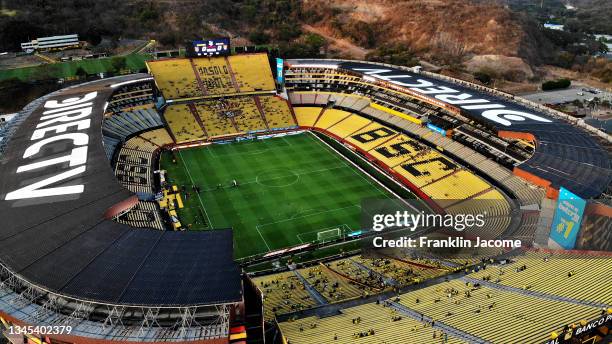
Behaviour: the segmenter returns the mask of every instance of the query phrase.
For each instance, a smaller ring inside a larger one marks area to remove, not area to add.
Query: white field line
[[[199,193],[197,193],[198,197],[201,207],[205,214],[207,218],[207,220],[210,226],[210,228],[214,228],[213,224],[210,219]],[[180,150],[179,149],[179,154],[182,162],[192,183],[192,185],[196,185],[187,166]]]
[[[327,147],[332,150],[343,159],[347,161],[352,165],[359,170],[364,174],[368,175],[372,179],[379,185],[392,194],[400,201],[405,204],[418,213],[420,211],[411,204],[407,202],[400,196],[391,190],[375,178],[371,176],[364,170],[349,159],[339,152],[334,148],[322,140],[317,136],[310,132],[308,132],[316,138],[317,142],[323,143]],[[371,165],[371,163],[367,161],[360,156],[356,154],[359,158]],[[391,179],[398,185],[405,189],[405,187],[396,181]],[[367,179],[370,184],[373,183]],[[364,179],[363,175],[359,175]],[[391,199],[386,195],[387,198]],[[381,190],[377,188],[379,191]]]

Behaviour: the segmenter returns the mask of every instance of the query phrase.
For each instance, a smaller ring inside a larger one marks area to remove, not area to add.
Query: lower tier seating
[[[187,105],[183,104],[174,104],[167,107],[164,114],[166,121],[175,138],[177,143],[199,140],[206,138],[205,134],[201,127],[196,120],[195,116]]]
[[[262,132],[292,127],[296,126],[288,102],[276,96],[263,95],[261,96],[237,96],[195,101],[190,103],[169,105],[165,112],[165,116],[171,131],[176,139],[177,143],[214,138],[231,135]]]
[[[355,307],[343,309],[340,315],[320,319],[314,316],[293,321],[283,322],[279,324],[281,330],[288,343],[295,344],[328,343],[385,343],[389,344],[448,343],[465,343],[465,342],[440,330],[435,329],[422,322],[407,317],[393,309],[382,304],[371,303]]]
[[[610,281],[610,273],[612,269],[612,259],[608,256],[587,256],[579,254],[561,253],[530,252],[516,258],[514,263],[506,265],[488,268],[469,276],[480,279],[485,278],[494,282],[512,287],[542,292],[553,295],[563,296],[585,301],[595,302],[612,305],[612,285]]]
[[[253,278],[252,280],[256,287],[260,289],[264,296],[264,315],[266,319],[273,319],[276,314],[282,314],[312,307],[316,303],[309,294],[301,280],[292,272],[286,272],[277,274]]]
[[[149,202],[141,201],[126,213],[117,218],[117,222],[129,225],[133,227],[147,228],[151,228],[159,230],[164,230],[164,226],[156,202]]]
[[[489,288],[458,280],[454,280],[404,294],[400,296],[400,303],[408,308],[432,318],[436,322],[444,323],[493,343],[533,343],[546,341],[551,332],[557,330],[565,325],[577,322],[583,319],[593,319],[601,313],[600,308],[529,296],[515,292]]]
[[[115,166],[115,174],[120,183],[129,190],[136,193],[146,193],[151,194],[153,193],[152,172],[151,168],[152,164],[152,152],[128,148],[124,146],[119,152]]]
[[[261,105],[263,114],[267,121],[268,126],[270,129],[291,127],[296,126],[296,124],[287,101],[279,97],[273,96],[259,96],[258,99]]]
[[[154,130],[148,131],[140,134],[139,136],[144,139],[154,144],[159,147],[163,147],[163,146],[172,144],[173,140],[172,139],[165,128],[160,128]]]

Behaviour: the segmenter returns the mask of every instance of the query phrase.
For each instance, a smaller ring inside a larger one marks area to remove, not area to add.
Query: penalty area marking
[[[262,234],[263,227],[280,223],[292,221],[322,214],[337,211],[355,207],[361,208],[361,204],[353,204],[353,205],[322,211],[297,217],[266,223],[264,224],[256,225],[256,229],[269,251],[271,250],[267,242]]]
[[[304,243],[303,239],[301,237],[304,235],[308,235],[308,234],[321,232],[327,230],[338,228],[346,230],[348,232],[350,232],[350,227],[345,223],[334,226],[331,226],[311,231],[302,233],[300,233],[296,235],[300,243]]]
[[[259,226],[256,226],[256,229],[260,236],[266,246],[268,250],[269,253],[271,251],[270,247],[265,239],[262,234],[260,230],[259,231]]]

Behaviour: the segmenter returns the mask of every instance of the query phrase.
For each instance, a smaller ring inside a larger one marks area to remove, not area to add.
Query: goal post
[[[317,234],[317,242],[322,243],[323,243],[335,240],[342,237],[343,230],[340,226],[335,228],[328,229],[326,230],[318,231]]]

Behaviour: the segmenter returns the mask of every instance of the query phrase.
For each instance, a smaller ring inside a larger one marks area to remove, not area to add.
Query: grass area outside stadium
[[[43,64],[36,66],[0,70],[0,80],[17,79],[24,81],[40,80],[58,78],[67,78],[75,76],[79,67],[89,74],[93,74],[104,73],[114,71],[112,64],[112,57],[107,58],[93,59],[87,59],[76,61],[61,62],[49,64]],[[145,61],[151,58],[148,54],[131,54],[125,56],[125,69],[129,70],[136,71],[146,68]]]
[[[393,194],[361,171],[312,134],[306,133],[261,140],[251,140],[228,144],[218,144],[164,153],[161,159],[161,168],[168,171],[168,179],[173,185],[185,186],[185,194],[190,193],[189,199],[184,198],[185,208],[178,211],[181,222],[192,230],[207,230],[215,228],[234,228],[235,258],[241,258],[317,240],[317,233],[338,227],[343,235],[360,230],[361,202],[365,199],[397,199]],[[198,185],[201,190],[199,194],[192,190],[192,185]],[[171,162],[173,153],[177,163]],[[233,186],[234,179],[239,186]]]

